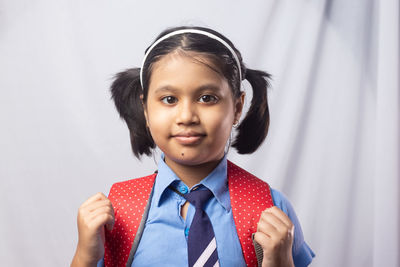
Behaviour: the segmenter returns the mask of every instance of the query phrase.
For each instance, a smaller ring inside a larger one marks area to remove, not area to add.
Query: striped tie
[[[214,233],[210,219],[203,209],[204,204],[212,197],[212,192],[207,189],[205,190],[196,190],[184,195],[185,199],[195,206],[195,212],[193,220],[190,227],[188,238],[188,253],[189,267],[198,267],[203,266],[210,267],[219,266],[217,249],[216,248],[216,242]]]

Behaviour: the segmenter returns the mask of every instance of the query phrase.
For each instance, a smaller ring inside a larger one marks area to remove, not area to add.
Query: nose
[[[194,124],[198,124],[199,122],[199,118],[197,108],[195,104],[190,101],[181,101],[177,110],[176,123],[179,124],[189,125]]]

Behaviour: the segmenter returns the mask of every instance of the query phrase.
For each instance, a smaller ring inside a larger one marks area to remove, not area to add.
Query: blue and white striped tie
[[[206,189],[204,190],[196,190],[184,195],[185,199],[195,206],[195,212],[193,220],[190,227],[188,238],[188,255],[189,267],[198,267],[202,266],[211,267],[217,267],[219,266],[217,249],[215,237],[211,222],[208,216],[203,209],[204,204],[211,198],[213,194],[210,190]]]

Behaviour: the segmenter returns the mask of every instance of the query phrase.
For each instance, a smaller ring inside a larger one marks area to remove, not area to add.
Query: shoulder
[[[290,217],[289,215],[294,214],[294,209],[292,205],[288,199],[284,194],[277,190],[272,188],[270,188],[272,198],[273,198],[274,205],[278,207],[283,211]]]
[[[151,190],[153,186],[156,175],[156,173],[154,173],[154,174],[138,178],[117,182],[113,184],[111,188],[109,193],[109,197],[111,200],[114,199],[124,198],[129,196],[130,195],[142,194]]]
[[[228,184],[231,201],[231,204],[239,203],[237,207],[240,209],[243,204],[242,202],[249,203],[246,205],[250,206],[251,203],[255,204],[252,210],[257,214],[261,214],[262,211],[274,205],[271,194],[269,185],[264,181],[229,161],[228,162],[228,168],[227,172],[228,176]]]
[[[156,173],[152,174],[147,176],[136,178],[131,179],[117,182],[112,185],[111,189],[114,190],[112,189],[131,187],[135,188],[139,186],[140,187],[153,186],[154,181],[156,176]]]
[[[233,182],[237,183],[241,186],[247,184],[253,184],[263,186],[268,186],[268,183],[257,177],[251,173],[242,168],[228,160],[227,167],[227,173],[229,178],[229,182]]]
[[[315,254],[307,244],[304,239],[304,238],[301,226],[294,209],[292,205],[285,195],[277,190],[271,188],[271,194],[273,199],[274,205],[281,209],[290,219],[294,225],[295,229],[293,245],[293,256],[294,262],[296,267],[299,266],[306,266],[310,264]]]

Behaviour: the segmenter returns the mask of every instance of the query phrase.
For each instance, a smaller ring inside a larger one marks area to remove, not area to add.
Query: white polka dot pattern
[[[230,195],[232,211],[238,235],[241,245],[244,258],[247,266],[257,266],[257,261],[255,251],[251,237],[257,230],[257,225],[262,211],[273,206],[273,202],[269,186],[268,184],[229,161],[228,162],[228,183]]]
[[[144,177],[130,180],[114,184],[111,189],[108,197],[111,201],[115,212],[115,223],[112,231],[106,231],[106,236],[104,262],[106,267],[111,266],[113,267],[126,266],[131,248],[143,214],[152,189],[156,175],[156,174]]]
[[[126,265],[132,245],[153,186],[156,174],[115,184],[114,184],[110,191],[109,198],[112,202],[115,213],[115,224],[112,232],[106,231],[105,253],[104,262],[106,267],[112,266],[121,267]],[[251,235],[256,232],[259,219],[262,211],[273,206],[273,202],[269,186],[268,184],[229,161],[228,162],[228,184],[234,221],[236,227],[244,258],[247,266],[257,266],[257,261]]]

